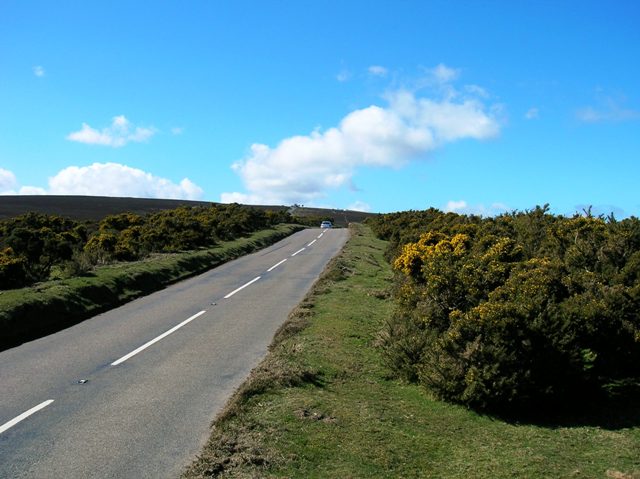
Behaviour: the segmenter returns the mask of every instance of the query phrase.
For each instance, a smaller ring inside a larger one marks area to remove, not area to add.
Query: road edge
[[[359,225],[351,223],[349,227],[349,236],[337,254],[328,262],[323,271],[311,287],[301,302],[291,311],[283,324],[278,328],[269,346],[267,354],[258,365],[249,374],[243,383],[236,389],[222,409],[216,416],[211,425],[211,435],[206,441],[197,457],[185,469],[181,477],[187,479],[198,477],[205,477],[198,472],[202,452],[213,439],[217,428],[234,417],[242,414],[243,408],[252,397],[271,389],[297,386],[314,381],[319,372],[306,369],[296,364],[283,364],[274,352],[280,344],[299,333],[309,325],[315,298],[319,295],[324,294],[334,283],[343,279],[350,273],[344,265],[342,257],[345,249],[357,232]],[[207,476],[216,476],[224,470],[224,466],[219,464],[220,470],[207,470]]]
[[[25,342],[47,336],[126,303],[217,267],[227,262],[267,247],[303,229],[301,225],[281,225],[275,228],[258,231],[245,238],[224,243],[212,249],[178,254],[157,261],[149,260],[122,265],[108,280],[100,276],[83,278],[79,281],[54,281],[32,287],[25,295],[24,299],[11,304],[0,305],[0,351],[15,347]]]

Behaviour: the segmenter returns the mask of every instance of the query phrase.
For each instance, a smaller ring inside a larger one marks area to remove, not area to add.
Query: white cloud
[[[539,118],[539,109],[536,107],[532,107],[524,114],[525,119],[530,120]]]
[[[244,204],[259,205],[262,201],[262,197],[257,195],[253,195],[237,192],[222,192],[220,201],[223,203],[239,203]]]
[[[495,216],[509,211],[509,207],[504,204],[500,203],[494,203],[489,206],[485,206],[484,204],[470,205],[464,200],[449,200],[444,208],[444,212],[452,212],[462,214],[470,214],[484,216]]]
[[[72,166],[65,168],[49,179],[48,189],[32,186],[24,186],[17,188],[18,183],[14,174],[10,171],[0,168],[0,195],[77,195],[100,196],[155,198],[197,200],[203,196],[203,190],[189,179],[185,178],[177,184],[165,178],[155,176],[142,170],[115,163],[95,163],[85,167]]]
[[[157,132],[154,128],[135,127],[124,115],[120,115],[113,118],[110,126],[99,130],[93,128],[87,124],[83,122],[81,130],[71,133],[67,136],[67,140],[88,144],[116,147],[121,147],[130,142],[145,142]]]
[[[32,186],[24,186],[19,189],[18,194],[21,195],[45,195],[48,193],[47,192],[44,188]]]
[[[17,183],[14,173],[6,169],[0,168],[0,194],[8,191],[12,191],[15,187]]]
[[[175,127],[171,128],[171,133],[174,135],[182,135],[184,132],[184,128],[182,127]]]
[[[588,106],[579,109],[576,113],[577,120],[588,123],[609,122],[619,122],[640,119],[640,111],[624,107],[625,99],[623,98],[617,99],[610,96],[603,96],[598,98],[598,107]]]
[[[115,163],[95,163],[85,167],[71,166],[62,170],[49,180],[49,194],[66,195],[80,195],[130,197],[139,197],[195,200],[202,197],[203,191],[200,187],[187,178],[176,184],[167,179],[155,176],[142,170]]]
[[[434,81],[441,83],[450,83],[457,79],[461,71],[458,69],[451,68],[441,63],[432,69],[428,69],[427,71],[431,76]]]
[[[34,76],[41,77],[45,76],[45,71],[43,67],[41,66],[34,66],[33,69]]]
[[[453,99],[460,96],[460,92],[455,88],[453,83],[460,77],[460,69],[451,68],[442,63],[433,68],[423,68],[424,74],[416,83],[417,89],[421,89],[426,88],[439,94],[442,99]],[[487,91],[476,85],[466,85],[462,88],[469,94],[469,97],[478,98],[483,98],[487,96]]]
[[[483,88],[477,85],[471,84],[470,85],[466,85],[464,86],[464,90],[469,94],[484,98],[488,98],[489,96],[488,92]]]
[[[358,200],[348,206],[347,209],[350,210],[364,212],[370,212],[371,208],[369,204],[365,202]]]
[[[348,70],[344,69],[342,69],[336,76],[337,81],[342,83],[346,82],[351,78],[351,74]]]
[[[368,68],[369,75],[370,74],[376,76],[383,77],[387,75],[388,73],[388,69],[382,66],[378,65],[373,65]]]
[[[0,168],[0,195],[36,195],[45,194],[45,190],[39,187],[25,186],[18,188],[18,182],[14,173],[6,169]]]
[[[353,185],[352,177],[358,167],[400,167],[412,159],[422,157],[448,143],[464,139],[484,140],[498,135],[501,128],[493,113],[478,99],[469,97],[456,98],[449,87],[443,98],[424,98],[404,89],[386,94],[388,105],[384,107],[374,105],[351,112],[340,121],[339,125],[324,131],[316,130],[308,135],[287,137],[274,147],[261,144],[252,144],[250,154],[243,160],[235,163],[232,167],[242,179],[247,192],[222,193],[222,202],[234,201],[257,204],[311,204],[324,197],[330,190]],[[441,80],[456,78],[457,71],[441,65],[434,69]]]
[[[454,200],[449,200],[447,204],[444,209],[445,212],[455,212],[463,210],[467,208],[467,202],[463,200],[458,201]]]

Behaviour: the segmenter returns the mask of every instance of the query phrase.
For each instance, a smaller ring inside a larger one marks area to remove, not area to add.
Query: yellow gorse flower
[[[470,240],[469,236],[465,234],[456,234],[451,238],[439,233],[428,232],[422,235],[418,241],[413,243],[409,243],[403,246],[401,254],[396,258],[393,264],[394,268],[402,272],[408,276],[412,276],[418,274],[422,266],[438,256],[453,255],[457,257],[464,255],[467,251],[467,246]]]

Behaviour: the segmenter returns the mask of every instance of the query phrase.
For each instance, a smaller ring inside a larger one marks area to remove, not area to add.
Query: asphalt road
[[[275,332],[313,284],[328,262],[342,247],[349,235],[345,229],[326,230],[311,229],[300,232],[268,248],[93,318],[60,332],[0,353],[0,478],[150,478],[176,477],[201,449],[209,435],[210,424],[235,389],[264,356]]]

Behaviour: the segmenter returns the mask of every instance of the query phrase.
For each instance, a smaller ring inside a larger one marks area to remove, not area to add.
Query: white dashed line
[[[173,333],[195,319],[206,313],[204,309],[189,318],[139,347],[117,360],[111,363],[111,366],[116,366],[126,361],[162,339]],[[0,426],[0,434],[6,431],[35,413],[43,409],[55,401],[53,399],[49,399],[32,408]],[[260,275],[223,297],[228,299],[238,292],[261,279]],[[267,272],[270,272],[288,260],[285,258],[268,269]],[[316,241],[322,237],[324,233],[321,233],[317,238],[310,242],[306,247],[311,247]],[[307,248],[303,247],[291,255],[292,258],[297,255]]]
[[[157,337],[148,342],[131,352],[110,364],[112,366],[116,366],[122,363],[157,342],[176,331],[193,320],[205,313],[204,310],[199,312]]]
[[[126,355],[110,364],[113,366],[119,365],[142,351],[157,342],[176,331],[193,320],[207,312],[203,310],[157,337],[148,342]],[[240,291],[261,279],[261,275],[250,281],[224,296],[224,299],[228,299]],[[274,265],[266,271],[270,272],[288,260],[283,258],[283,260]],[[306,249],[306,246],[291,254],[291,257],[294,257]],[[10,421],[9,426],[1,426],[5,429],[0,429],[0,432],[15,424]],[[29,411],[26,417],[36,411],[39,410],[35,408]],[[312,246],[317,240],[316,238],[307,245],[307,247]],[[43,403],[43,405],[37,406],[40,408],[44,407],[50,403]],[[324,233],[323,231],[317,238],[321,238]],[[16,419],[20,420],[25,419],[21,416],[22,419]]]
[[[225,296],[224,295],[224,299],[228,299],[229,298],[238,292],[257,281],[262,277],[259,276],[255,278],[242,286],[233,291]]]
[[[268,269],[267,272],[270,272],[276,268],[280,265],[287,261],[286,257],[285,259],[284,259]]]
[[[55,401],[51,399],[46,401],[45,401],[38,405],[21,414],[13,419],[0,426],[0,434],[4,432],[14,426],[28,417],[44,408]]]

